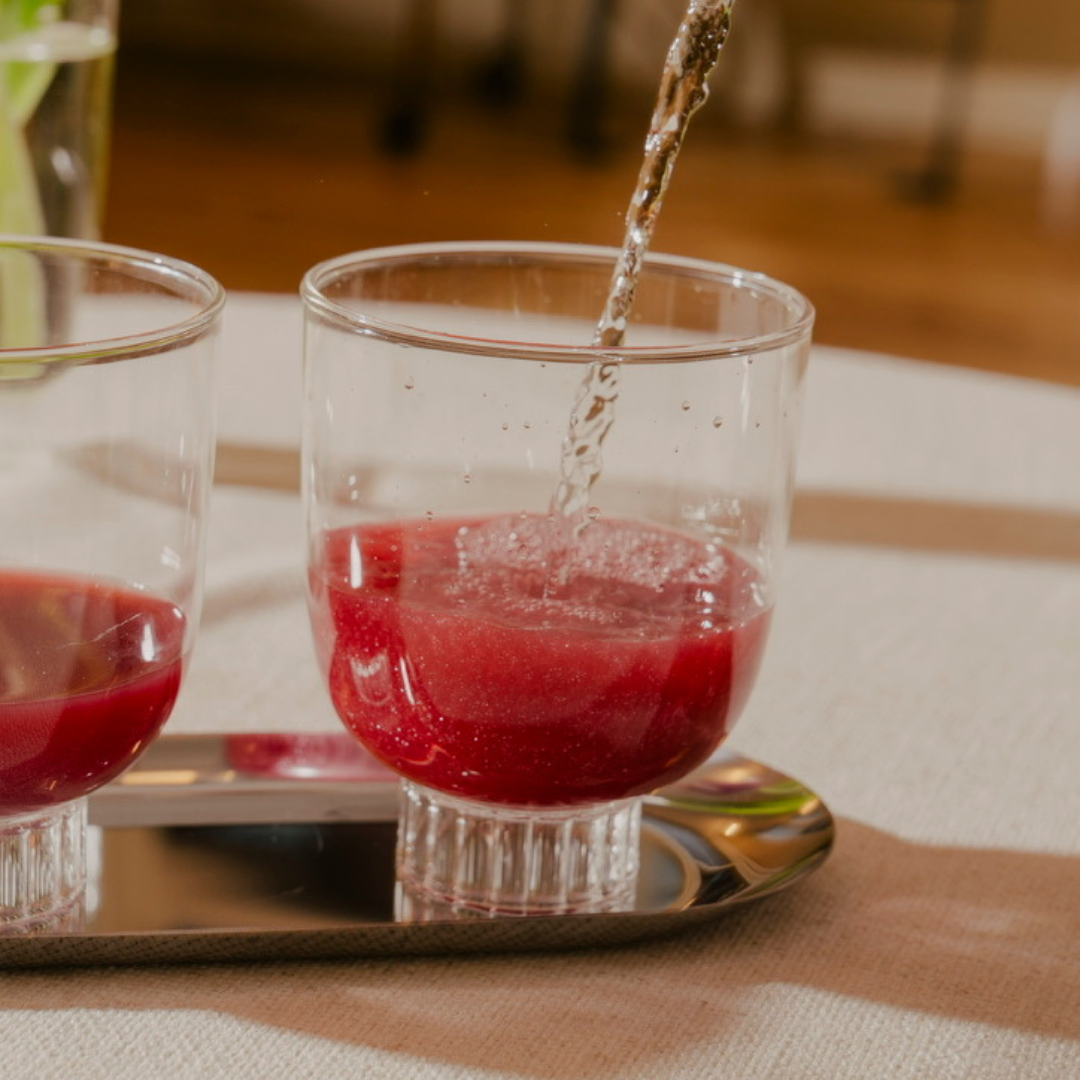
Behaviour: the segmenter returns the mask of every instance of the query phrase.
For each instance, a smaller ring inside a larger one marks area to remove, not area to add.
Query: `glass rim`
[[[352,270],[413,262],[421,258],[472,259],[524,256],[613,267],[619,250],[606,246],[567,243],[498,241],[494,242],[438,242],[392,246],[355,251],[320,262],[306,271],[299,292],[307,310],[344,329],[397,343],[468,354],[568,362],[589,362],[611,358],[632,362],[678,361],[759,354],[789,345],[809,335],[816,314],[809,300],[794,288],[764,274],[706,260],[662,253],[648,253],[644,267],[680,276],[707,278],[741,289],[764,294],[785,304],[793,313],[789,324],[776,331],[743,337],[707,338],[685,343],[618,347],[505,340],[458,335],[362,314],[329,298],[323,289]]]
[[[199,310],[187,317],[150,331],[113,337],[36,346],[0,346],[0,364],[32,362],[36,364],[94,360],[119,360],[172,350],[198,339],[215,323],[225,303],[225,290],[215,277],[195,265],[180,259],[137,248],[96,241],[47,236],[0,234],[0,255],[10,251],[52,254],[76,258],[88,264],[97,260],[121,267],[141,269],[148,279],[166,285],[182,281],[202,294]],[[182,293],[177,288],[172,294],[179,297]]]

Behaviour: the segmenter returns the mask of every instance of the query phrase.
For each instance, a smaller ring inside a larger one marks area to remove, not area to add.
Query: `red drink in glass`
[[[305,403],[302,466],[313,630],[327,684],[343,724],[402,779],[397,844],[398,911],[403,918],[628,910],[635,902],[643,793],[682,778],[710,755],[736,720],[759,666],[790,509],[801,390],[813,312],[800,294],[757,273],[663,254],[627,259],[622,252],[567,244],[417,244],[348,254],[314,266],[305,276]],[[634,293],[633,309],[606,301]]]
[[[631,521],[594,520],[574,542],[572,558],[553,587],[549,520],[536,514],[485,519],[408,521],[325,532],[310,577],[316,643],[335,707],[344,722],[372,752],[401,774],[427,786],[474,800],[521,806],[558,806],[592,803],[638,795],[683,775],[706,759],[724,738],[749,692],[760,660],[769,615],[755,570],[728,550],[681,533]]]
[[[0,502],[0,891],[0,935],[79,928],[88,877],[85,795],[120,774],[158,733],[176,699],[198,609],[214,449],[213,357],[225,292],[214,279],[192,265],[151,252],[61,237],[0,236]]]
[[[185,619],[178,606],[140,591],[73,576],[7,571],[0,573],[0,817],[35,811],[79,798],[121,773],[156,735],[170,713],[180,685]]]

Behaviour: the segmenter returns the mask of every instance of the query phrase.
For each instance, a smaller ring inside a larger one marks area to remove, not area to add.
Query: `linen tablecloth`
[[[1066,1080],[1080,1074],[1080,393],[1062,387],[818,347],[811,362],[794,527],[764,669],[731,745],[803,780],[823,796],[839,822],[837,848],[822,870],[784,894],[739,909],[692,934],[622,949],[511,956],[0,972],[0,1076],[4,1080],[241,1078],[692,1078]],[[295,298],[236,295],[230,298],[222,346],[220,482],[214,492],[203,629],[169,732],[339,730],[316,669],[303,603],[303,524],[297,495],[285,489],[299,434],[301,310]],[[270,468],[252,487],[252,460]]]

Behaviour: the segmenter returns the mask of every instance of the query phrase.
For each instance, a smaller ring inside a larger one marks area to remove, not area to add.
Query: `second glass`
[[[0,236],[0,936],[79,927],[88,865],[85,849],[87,796],[130,766],[156,737],[177,699],[199,617],[205,527],[214,452],[213,391],[214,351],[224,296],[216,280],[193,266],[157,254],[101,244],[46,238]]]
[[[641,796],[703,764],[729,732],[751,689],[763,651],[789,515],[800,395],[814,313],[798,292],[768,278],[713,264],[657,255],[647,260],[625,346],[613,352],[588,345],[609,284],[615,252],[568,245],[418,245],[350,255],[315,266],[305,278],[306,340],[305,494],[309,527],[309,599],[317,651],[338,715],[365,746],[404,778],[398,845],[399,894],[405,918],[444,913],[525,914],[620,910],[632,905],[637,871]]]

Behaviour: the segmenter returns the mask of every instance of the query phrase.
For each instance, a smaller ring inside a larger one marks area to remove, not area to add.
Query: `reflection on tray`
[[[103,829],[99,899],[83,930],[95,933],[113,933],[133,930],[169,932],[229,927],[291,929],[394,922],[394,825],[381,822],[299,822],[278,824]],[[643,840],[643,874],[637,910],[662,911],[693,898],[687,882],[694,880],[678,850],[655,832]],[[137,869],[138,887],[130,875]]]
[[[394,913],[397,780],[344,735],[262,735],[252,736],[168,736],[158,740],[132,770],[91,797],[93,878],[83,926],[21,937],[0,937],[0,967],[191,960],[245,960],[580,947],[624,943],[688,928],[729,907],[789,886],[820,865],[833,844],[833,819],[819,799],[797,780],[733,753],[645,800],[640,884],[634,910],[612,914],[411,922]]]
[[[231,767],[248,775],[263,778],[349,780],[365,781],[376,780],[394,781],[394,774],[364,749],[355,738],[343,732],[310,734],[238,734],[224,736],[225,755]]]
[[[391,824],[380,822],[294,822],[270,824],[187,825],[103,830],[100,900],[86,930],[98,933],[138,930],[171,931],[233,927],[297,928],[392,920],[393,892],[386,884],[393,878],[395,832]]]

